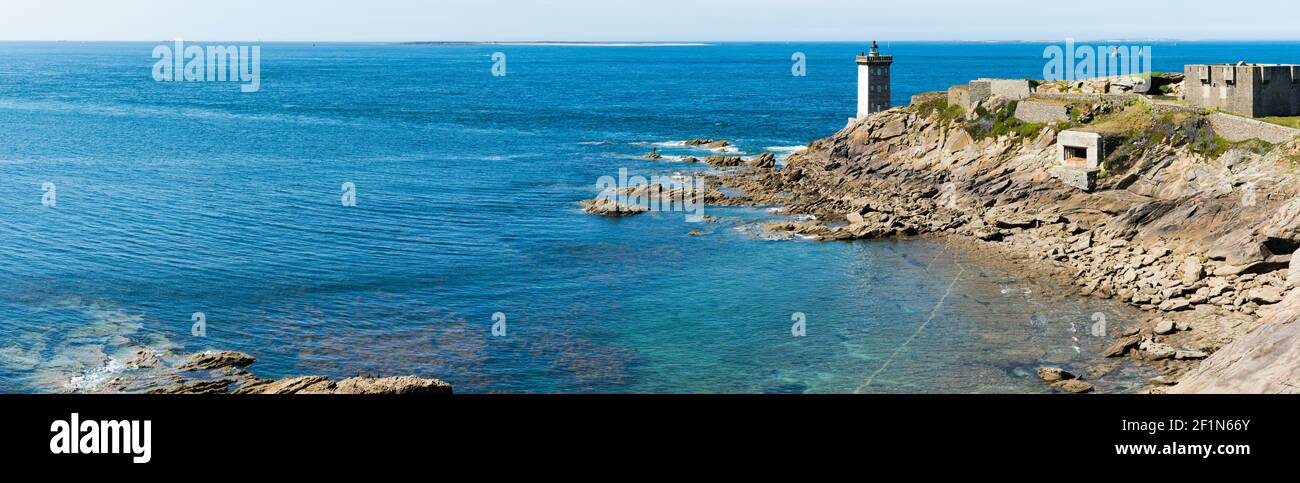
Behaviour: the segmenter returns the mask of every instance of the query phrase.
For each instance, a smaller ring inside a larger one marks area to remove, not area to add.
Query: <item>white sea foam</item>
[[[651,143],[651,145],[661,147],[686,147],[686,141],[666,141],[664,142],[657,142]]]
[[[796,153],[807,150],[807,146],[770,146],[764,149],[775,153],[775,161],[783,166],[787,158]]]
[[[116,375],[126,369],[125,364],[109,356],[103,366],[91,369],[80,375],[71,377],[67,385],[68,388],[80,392],[95,392],[107,382],[113,379]]]

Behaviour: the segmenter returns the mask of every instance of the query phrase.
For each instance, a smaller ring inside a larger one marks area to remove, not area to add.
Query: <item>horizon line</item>
[[[586,40],[359,40],[322,40],[204,39],[169,38],[165,39],[0,39],[0,43],[31,42],[125,43],[170,42],[181,40],[188,42],[234,42],[351,44],[362,43],[410,44],[542,44],[573,45],[626,44],[718,44],[741,43],[868,43],[870,39],[805,40],[799,39],[777,40]],[[1119,42],[1300,42],[1300,38],[1206,38],[1202,39],[1184,38],[1122,38],[1083,39],[1068,39],[1078,43]],[[1067,38],[1055,39],[906,39],[900,40],[874,39],[879,42],[892,43],[1064,43]]]

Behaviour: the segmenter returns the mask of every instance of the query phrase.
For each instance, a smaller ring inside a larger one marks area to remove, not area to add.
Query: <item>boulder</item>
[[[713,155],[704,159],[705,162],[716,167],[737,167],[745,164],[742,158],[738,156],[733,156]]]
[[[1138,345],[1142,339],[1134,334],[1120,339],[1113,343],[1104,350],[1103,356],[1107,358],[1120,357],[1124,356],[1130,349]]]
[[[221,352],[206,352],[195,354],[189,357],[185,363],[178,368],[181,371],[189,371],[208,370],[233,367],[238,368],[245,367],[254,363],[257,359],[242,353],[230,351],[223,351]]]
[[[1151,339],[1146,339],[1139,344],[1139,348],[1147,359],[1154,360],[1170,359],[1174,357],[1177,351],[1172,347],[1166,344],[1157,342]]]
[[[1295,198],[1279,208],[1277,211],[1272,214],[1266,225],[1265,235],[1270,238],[1279,240],[1300,241],[1300,198]]]
[[[906,133],[907,125],[904,119],[899,118],[888,123],[880,129],[872,133],[874,138],[879,139],[889,139],[894,138]]]
[[[1209,258],[1224,261],[1226,266],[1214,271],[1218,275],[1223,275],[1241,273],[1250,267],[1269,258],[1272,254],[1263,243],[1255,238],[1253,228],[1249,227],[1244,227],[1237,230],[1230,232],[1215,240],[1207,254]],[[1236,270],[1236,273],[1225,273]]]
[[[1071,379],[1069,380],[1065,380],[1052,384],[1052,387],[1069,394],[1080,394],[1093,392],[1095,389],[1093,385],[1084,381],[1076,379]]]
[[[1194,360],[1205,359],[1209,355],[1203,351],[1191,350],[1177,350],[1174,356],[1174,359],[1179,360]]]
[[[1169,319],[1160,319],[1153,328],[1154,333],[1160,335],[1166,335],[1176,331],[1176,325],[1174,321]]]
[[[1184,261],[1182,265],[1182,280],[1185,285],[1190,286],[1201,280],[1205,274],[1204,266],[1200,257],[1194,256],[1189,256]]]
[[[1046,382],[1053,382],[1076,379],[1077,376],[1063,369],[1055,367],[1044,367],[1037,370],[1037,374],[1040,379]]]
[[[1248,292],[1249,300],[1261,305],[1270,305],[1278,303],[1283,299],[1283,295],[1281,289],[1269,286],[1252,289]]]
[[[748,162],[749,166],[759,169],[771,169],[775,168],[775,156],[769,152],[764,152]]]
[[[1189,309],[1192,307],[1189,300],[1182,298],[1173,298],[1165,301],[1158,306],[1159,310],[1167,312],[1175,312]]]

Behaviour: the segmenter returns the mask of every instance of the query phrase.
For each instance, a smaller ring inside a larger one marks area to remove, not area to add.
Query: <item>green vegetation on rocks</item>
[[[1011,101],[996,107],[991,111],[981,106],[975,110],[976,118],[968,121],[963,126],[969,135],[976,140],[981,140],[991,137],[995,138],[1010,135],[1017,139],[1031,138],[1039,134],[1046,124],[1024,122],[1014,116],[1018,105],[1017,101]]]

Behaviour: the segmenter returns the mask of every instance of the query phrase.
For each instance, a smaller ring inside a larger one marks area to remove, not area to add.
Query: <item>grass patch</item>
[[[1100,116],[1080,130],[1097,133],[1107,136],[1125,137],[1137,133],[1144,133],[1153,129],[1157,120],[1150,106],[1144,103],[1134,103],[1125,109]]]
[[[918,115],[922,117],[928,117],[937,112],[941,120],[947,124],[963,117],[966,111],[960,106],[954,105],[949,105],[946,97],[939,97],[917,105],[916,107]]]
[[[1234,144],[1215,134],[1206,119],[1197,113],[1185,111],[1175,111],[1156,114],[1150,105],[1143,103],[1134,103],[1121,110],[1101,115],[1092,122],[1075,130],[1099,133],[1106,139],[1107,153],[1103,157],[1105,166],[1110,173],[1125,173],[1137,162],[1160,146],[1185,146],[1191,151],[1208,159],[1215,159],[1234,148],[1243,148],[1258,152],[1266,152],[1273,147],[1265,143],[1246,142]]]
[[[1257,118],[1261,121],[1284,126],[1293,128],[1300,129],[1300,116],[1292,116],[1288,117],[1271,117]]]
[[[1011,135],[1017,139],[1025,139],[1035,137],[1045,128],[1047,124],[1023,122],[1015,117],[1015,112],[1019,102],[1011,101],[991,111],[981,106],[976,111],[977,119],[966,122],[963,127],[974,140],[981,140],[991,137],[997,137]]]

